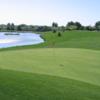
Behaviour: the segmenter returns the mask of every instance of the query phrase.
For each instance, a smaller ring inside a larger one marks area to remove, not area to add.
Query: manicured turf
[[[79,81],[73,80],[66,78],[57,77],[45,75],[37,74],[33,74],[20,72],[14,71],[4,70],[0,70],[0,99],[3,100],[99,100],[100,98],[100,86],[98,86],[86,83]]]
[[[57,37],[57,34],[50,33],[46,33],[42,36],[47,40],[44,44],[42,44],[35,46],[28,46],[15,48],[3,49],[0,52],[0,100],[100,100],[100,45],[100,36],[99,32],[79,32],[73,31],[71,32],[67,32],[63,33],[62,37]]]
[[[56,49],[37,49],[25,50],[11,51],[1,52],[0,55],[0,68],[14,70],[28,72],[35,73],[52,75],[56,76],[72,78],[77,79],[84,81],[90,82],[99,85],[100,81],[99,79],[100,77],[99,75],[100,73],[100,53],[99,51],[90,50],[74,49],[58,48],[54,48]]]
[[[56,32],[55,34],[54,32],[54,34],[50,32],[49,34],[45,34],[44,37],[47,41],[48,40],[44,45],[48,47],[54,47],[58,48],[56,47],[63,48],[76,48],[91,49],[100,50],[100,32],[96,32],[82,31],[69,31],[62,33],[62,37],[58,37]]]

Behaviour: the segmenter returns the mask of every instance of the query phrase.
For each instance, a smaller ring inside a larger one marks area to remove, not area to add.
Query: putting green
[[[26,50],[10,51],[0,52],[0,68],[2,69],[6,69],[19,71],[26,72],[42,74],[47,75],[56,76],[60,77],[69,78],[85,82],[97,85],[100,85],[100,51],[92,50],[82,49],[62,48],[52,49],[54,48],[51,48],[47,49],[32,49]]]

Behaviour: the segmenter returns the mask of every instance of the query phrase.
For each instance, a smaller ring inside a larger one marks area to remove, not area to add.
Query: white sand
[[[12,43],[17,41],[18,40],[8,39],[0,39],[0,44],[5,43]]]

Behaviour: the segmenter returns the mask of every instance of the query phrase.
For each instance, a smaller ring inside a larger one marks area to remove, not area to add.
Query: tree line
[[[54,22],[52,25],[54,32],[58,30],[63,30],[61,31],[68,30],[82,30],[95,31],[100,31],[100,21],[97,21],[94,26],[88,25],[89,26],[84,26],[79,22],[75,22],[72,21],[68,22],[66,26],[63,26],[59,27],[57,23]]]
[[[35,31],[39,32],[40,30],[40,32],[44,31],[42,32],[47,31],[51,31],[51,27],[47,26],[37,26],[39,25],[36,26],[32,25],[28,25],[24,24],[16,25],[13,23],[8,23],[7,25],[3,24],[0,24],[0,31]]]
[[[32,25],[28,25],[24,24],[16,25],[13,23],[9,23],[5,25],[6,24],[0,24],[0,31],[29,31],[40,32],[53,31],[55,34],[56,31],[60,31],[73,30],[81,30],[96,31],[100,31],[100,21],[96,22],[94,26],[90,26],[89,24],[89,26],[85,26],[80,23],[81,22],[75,22],[71,21],[67,23],[66,26],[59,26],[58,23],[54,22],[53,22],[51,26],[44,26]]]

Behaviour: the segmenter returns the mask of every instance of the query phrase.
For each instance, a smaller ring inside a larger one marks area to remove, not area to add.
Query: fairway
[[[42,33],[42,37],[45,39],[45,43],[37,45],[25,46],[19,47],[15,47],[4,49],[0,49],[0,99],[3,100],[100,100],[100,36],[99,32],[85,32],[77,31],[68,31],[63,33],[61,37],[59,37],[55,34],[51,32]]]

